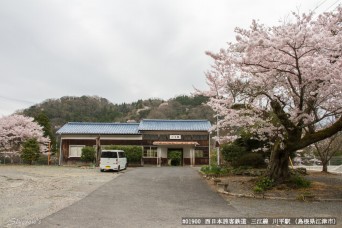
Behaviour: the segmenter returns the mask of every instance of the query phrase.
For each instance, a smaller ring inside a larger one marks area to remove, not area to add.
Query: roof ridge
[[[206,119],[190,119],[192,120],[180,119],[171,120],[169,119],[144,119],[141,121],[158,121],[162,122],[160,121],[171,122],[177,122],[175,121],[183,122],[187,121],[188,122],[193,122],[206,121],[210,121]]]
[[[66,124],[80,124],[87,125],[85,124],[94,125],[138,125],[141,123],[125,123],[109,122],[69,122]]]

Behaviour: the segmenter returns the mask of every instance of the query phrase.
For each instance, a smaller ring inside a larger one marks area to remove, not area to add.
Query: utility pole
[[[217,165],[220,166],[220,143],[219,136],[220,138],[219,127],[219,121],[218,112],[216,117],[217,123],[217,139],[218,143],[217,152]]]
[[[209,148],[208,147],[209,150],[209,167],[211,164],[211,135],[209,131],[209,136],[208,140],[209,144],[208,142]]]
[[[50,165],[50,156],[51,152],[50,147],[51,147],[51,143],[49,140],[48,147],[48,165]]]
[[[99,134],[97,138],[96,136],[96,167],[99,167],[100,163],[101,153],[101,144],[100,142],[101,138]]]

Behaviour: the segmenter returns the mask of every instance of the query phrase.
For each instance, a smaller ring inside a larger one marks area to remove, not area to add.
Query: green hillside
[[[207,101],[207,97],[199,96],[192,97],[183,95],[185,96],[178,96],[167,101],[155,98],[146,100],[140,100],[130,103],[114,104],[104,98],[93,96],[72,97],[67,96],[57,99],[49,99],[39,104],[32,106],[25,110],[21,111],[22,114],[36,118],[43,112],[50,120],[51,128],[55,131],[68,122],[116,122],[139,121],[144,118],[153,119],[206,119],[213,120],[213,112],[210,107],[203,104]]]

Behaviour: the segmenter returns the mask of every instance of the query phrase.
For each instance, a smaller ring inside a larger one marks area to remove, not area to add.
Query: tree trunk
[[[270,162],[268,167],[267,174],[269,178],[274,180],[275,183],[282,183],[287,180],[290,176],[289,167],[289,154],[291,154],[287,151],[282,150],[276,147],[272,152]]]
[[[323,168],[322,171],[323,172],[327,173],[328,171],[328,167],[327,169],[328,163],[327,161],[324,162],[322,161]]]

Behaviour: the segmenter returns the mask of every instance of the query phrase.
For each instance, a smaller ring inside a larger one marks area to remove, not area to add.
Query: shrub
[[[251,161],[256,158],[259,163],[258,165],[250,165],[248,160],[247,162],[242,161],[250,156],[245,154],[251,154],[253,150],[259,148],[264,147],[268,148],[265,141],[259,140],[256,136],[251,133],[242,131],[239,136],[241,136],[232,143],[228,144],[223,144],[222,149],[222,153],[224,160],[230,163],[234,167],[240,166],[239,162],[243,166],[251,166],[257,168],[262,167],[260,166],[265,166],[264,159],[267,156],[271,156],[269,151],[261,153],[258,155],[252,155]]]
[[[217,150],[215,150],[211,152],[210,155],[210,165],[217,165]]]
[[[252,151],[259,148],[267,147],[267,141],[263,141],[258,139],[257,135],[247,131],[244,131],[240,132],[240,138],[236,139],[234,143],[247,149],[245,150],[247,151]]]
[[[171,159],[171,164],[172,166],[176,166],[180,165],[181,161],[181,157],[182,155],[180,151],[172,151],[169,153],[168,154],[169,159]]]
[[[220,174],[221,170],[221,167],[220,167],[216,165],[212,165],[210,168],[210,173],[213,174]]]
[[[262,177],[264,178],[259,179],[256,184],[256,185],[253,190],[255,191],[253,192],[260,193],[270,189],[274,186],[274,181],[271,179],[267,177]]]
[[[47,165],[48,163],[48,156],[46,155],[41,155],[37,160],[35,163],[35,164],[40,165]]]
[[[271,189],[273,186],[273,180],[267,177],[265,177],[261,178],[257,183],[257,187],[258,186],[266,190],[269,189]]]
[[[266,164],[262,155],[258,153],[250,153],[242,155],[239,159],[238,159],[234,162],[231,164],[235,167],[246,166],[256,168],[260,168],[265,167]]]
[[[94,163],[95,159],[96,151],[94,147],[87,146],[83,148],[82,147],[82,151],[81,160],[86,162],[90,162]]]
[[[291,187],[298,188],[307,188],[311,186],[311,182],[303,177],[297,174],[292,176],[291,176],[289,180],[289,184],[293,186]]]
[[[232,144],[225,144],[222,146],[222,150],[221,150],[223,157],[226,161],[234,163],[238,158],[247,153],[245,148],[234,143],[230,143]]]
[[[121,150],[125,151],[126,156],[127,158],[127,162],[130,163],[140,163],[142,158],[143,150],[144,149],[140,146],[126,146],[116,145],[113,145],[105,147],[105,149],[114,150]]]
[[[202,172],[207,174],[210,170],[210,166],[206,165],[204,166],[202,166],[200,170],[202,171]]]
[[[231,169],[230,169],[226,167],[221,167],[220,174],[222,175],[226,175],[230,173],[231,173]]]
[[[250,168],[251,167],[241,166],[239,167],[237,167],[232,170],[232,173],[235,175],[243,175],[244,172]]]
[[[40,155],[40,151],[39,144],[37,140],[33,138],[34,139],[28,139],[28,140],[24,142],[21,157],[25,163],[29,163],[31,166],[34,161],[37,161]]]
[[[255,186],[253,190],[255,193],[261,193],[265,191],[265,190],[260,187],[261,186]]]

